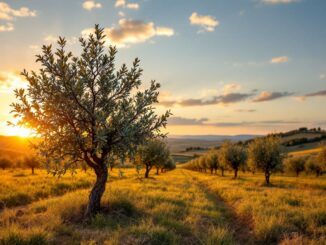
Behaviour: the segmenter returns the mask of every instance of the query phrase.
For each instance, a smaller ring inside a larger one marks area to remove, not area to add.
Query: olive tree
[[[322,165],[318,160],[318,158],[312,156],[306,161],[305,165],[305,169],[307,173],[314,173],[318,178],[321,174],[322,175],[323,170]]]
[[[166,160],[162,167],[161,168],[161,173],[165,172],[167,170],[172,170],[176,168],[176,164],[172,157],[170,155]]]
[[[141,146],[140,146],[136,157],[135,160],[136,165],[144,165],[145,167],[145,178],[148,178],[150,172],[153,167],[159,167],[164,166],[169,159],[169,154],[170,156],[169,150],[165,142],[159,139],[151,139],[147,141]]]
[[[297,157],[290,157],[286,159],[285,158],[284,165],[285,171],[291,173],[295,173],[298,178],[299,174],[305,170],[305,164],[307,160],[307,158],[305,157],[299,156]]]
[[[229,167],[230,168],[234,171],[234,178],[237,178],[238,174],[239,168],[246,163],[247,157],[247,152],[245,148],[243,146],[239,145],[229,142],[224,142],[222,146],[221,147],[219,154],[220,156],[220,160],[224,165]]]
[[[7,168],[11,167],[12,166],[13,166],[12,160],[11,162],[9,159],[5,158],[0,158],[0,168],[4,170]]]
[[[27,167],[31,169],[32,173],[33,176],[35,173],[35,168],[41,167],[40,166],[40,161],[37,157],[33,156],[29,156],[24,158],[23,163],[24,167]]]
[[[65,48],[67,41],[63,38],[59,37],[56,50],[50,45],[42,47],[42,54],[38,55],[36,61],[41,67],[38,72],[28,72],[24,70],[22,74],[28,82],[28,88],[15,90],[18,102],[12,104],[15,116],[19,119],[17,124],[34,130],[41,142],[35,145],[41,156],[45,158],[48,170],[54,174],[63,174],[69,169],[75,169],[79,162],[84,161],[96,173],[96,181],[90,193],[88,205],[85,214],[87,218],[101,211],[101,199],[104,192],[108,176],[108,161],[115,156],[128,157],[133,156],[139,144],[143,143],[144,139],[161,135],[160,128],[165,127],[170,111],[160,116],[155,113],[153,104],[158,102],[159,89],[160,85],[153,80],[147,89],[140,89],[142,71],[139,59],[135,59],[130,70],[124,63],[118,70],[115,66],[116,48],[112,46],[106,47],[103,29],[96,25],[93,33],[86,38],[80,38],[81,52],[80,56],[75,56]]]
[[[282,166],[282,151],[279,138],[272,136],[262,138],[258,138],[251,142],[248,147],[249,154],[249,162],[254,165],[256,169],[263,171],[265,175],[265,180],[267,185],[271,184],[270,183],[270,176],[272,172],[278,169]]]
[[[219,166],[219,159],[218,152],[215,150],[208,153],[207,159],[211,174],[213,174],[214,171],[215,175]]]

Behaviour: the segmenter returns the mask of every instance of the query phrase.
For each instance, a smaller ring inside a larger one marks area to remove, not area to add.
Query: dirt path
[[[255,241],[253,229],[253,222],[251,217],[242,216],[238,215],[233,207],[229,205],[223,200],[219,194],[208,189],[208,187],[189,171],[182,170],[185,175],[191,176],[191,178],[197,182],[197,184],[202,191],[206,195],[207,199],[211,200],[215,202],[217,207],[224,215],[229,224],[230,229],[233,231],[234,237],[238,244],[255,244],[254,240]]]

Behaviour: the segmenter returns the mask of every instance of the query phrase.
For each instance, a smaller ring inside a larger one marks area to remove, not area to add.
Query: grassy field
[[[118,169],[113,171],[103,199],[104,213],[98,215],[89,223],[82,222],[82,214],[87,202],[89,188],[89,184],[78,186],[79,181],[93,181],[92,174],[79,173],[74,177],[68,176],[58,180],[41,172],[35,177],[21,170],[19,178],[15,173],[7,171],[0,173],[8,187],[16,181],[20,181],[19,187],[11,190],[6,194],[5,188],[1,189],[1,196],[7,198],[17,193],[23,193],[31,197],[29,204],[3,209],[0,214],[0,244],[157,244],[326,244],[326,178],[272,176],[273,187],[263,186],[263,176],[240,173],[240,178],[236,180],[231,179],[231,174],[225,177],[189,171],[179,168],[173,171],[157,176],[153,174],[151,179],[139,178],[134,169],[124,170],[124,177],[118,179]],[[60,183],[66,183],[67,189],[59,194],[53,192],[51,188]],[[43,190],[49,194],[41,198],[34,198],[38,190]]]
[[[306,156],[317,155],[320,151],[322,149],[318,148],[315,148],[311,149],[301,150],[290,152],[289,155],[294,156]]]

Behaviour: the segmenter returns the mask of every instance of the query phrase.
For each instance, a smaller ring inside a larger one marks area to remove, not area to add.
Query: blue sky
[[[73,0],[32,0],[26,1],[20,0],[0,1],[0,102],[2,106],[0,110],[0,134],[9,134],[5,123],[9,118],[9,104],[13,101],[12,88],[25,84],[16,74],[24,68],[37,69],[33,56],[38,53],[42,44],[51,44],[59,34],[68,38],[69,48],[77,54],[79,53],[77,38],[83,33],[89,33],[96,22],[105,28],[110,40],[119,47],[118,62],[130,64],[135,57],[140,57],[144,71],[144,82],[154,78],[162,84],[161,104],[157,106],[158,113],[170,108],[174,115],[167,130],[172,134],[219,134],[264,133],[286,130],[302,126],[326,126],[326,115],[322,111],[326,101],[326,16],[326,1],[322,0],[148,0],[97,0],[93,1]]]

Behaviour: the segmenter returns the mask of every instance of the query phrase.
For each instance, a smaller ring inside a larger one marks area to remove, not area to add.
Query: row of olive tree
[[[26,157],[13,161],[15,160],[10,160],[9,158],[5,157],[1,157],[0,160],[0,168],[4,170],[8,168],[30,168],[32,172],[33,176],[35,174],[35,170],[36,168],[40,168],[41,164],[39,159],[37,157],[33,156],[26,156]]]
[[[154,168],[156,168],[156,174],[158,175],[160,171],[163,172],[173,169],[176,167],[175,163],[171,157],[169,149],[167,145],[164,141],[157,139],[153,139],[146,141],[146,143],[140,146],[135,158],[135,166],[145,166],[145,178],[148,178],[150,171]]]
[[[304,172],[304,171],[308,174],[310,173],[315,174],[317,178],[318,177],[323,174],[326,170],[326,164],[325,159],[326,161],[325,155],[326,149],[324,146],[317,156],[291,156],[285,159],[283,163],[283,171],[291,174],[295,174],[298,177],[300,173]]]
[[[305,169],[308,173],[314,172],[318,176],[322,174],[326,169],[326,147],[323,147],[317,157],[303,158],[305,157],[291,157],[285,158],[286,154],[283,154],[279,138],[272,136],[262,138],[258,138],[253,141],[246,147],[235,143],[227,142],[223,143],[220,149],[211,151],[208,153],[200,157],[189,162],[189,163],[184,166],[189,169],[206,172],[206,170],[210,170],[211,173],[215,172],[219,169],[223,177],[226,169],[234,171],[234,178],[237,178],[239,170],[249,170],[253,172],[260,171],[264,172],[266,184],[270,184],[270,177],[273,172],[281,171],[294,172],[298,174]]]

